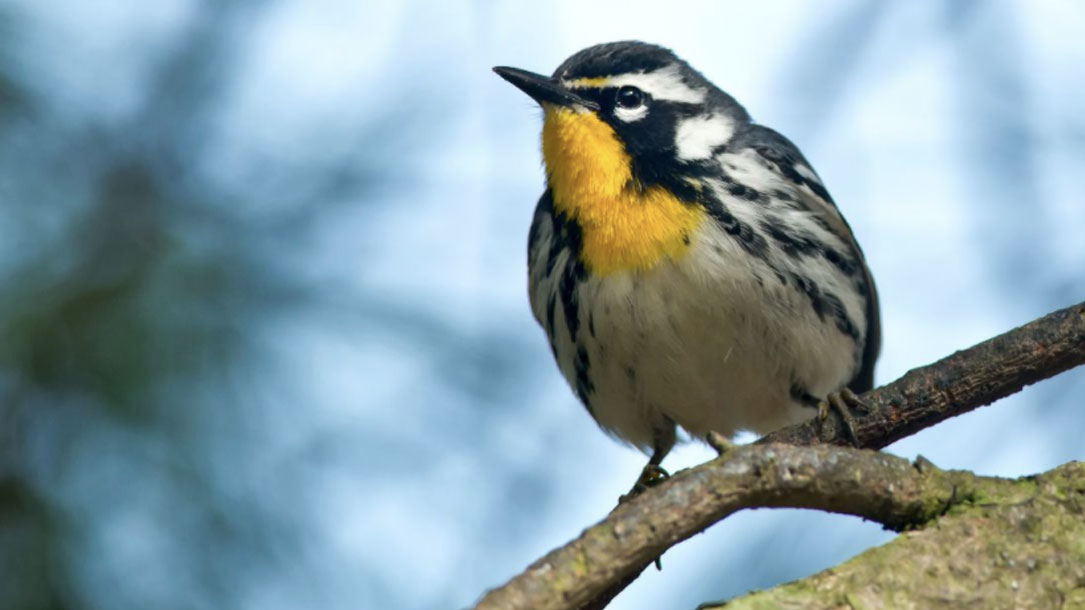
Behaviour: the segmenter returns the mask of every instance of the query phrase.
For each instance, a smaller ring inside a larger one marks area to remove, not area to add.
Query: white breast
[[[766,262],[751,256],[715,223],[708,221],[691,238],[690,252],[678,261],[668,260],[647,271],[625,271],[602,277],[589,277],[577,285],[578,336],[570,336],[561,304],[555,308],[551,341],[560,369],[574,387],[583,382],[584,354],[592,389],[587,406],[600,425],[617,436],[642,448],[651,448],[653,432],[675,422],[697,437],[713,430],[728,436],[743,428],[760,433],[813,416],[813,411],[798,404],[790,394],[797,377],[808,392],[820,397],[845,385],[856,370],[855,342],[815,314],[808,297],[781,278]],[[545,272],[546,253],[534,252],[531,258],[531,298],[536,317],[547,327],[547,299],[558,288],[560,273],[570,253],[560,252],[550,275]],[[540,228],[541,241],[552,228],[545,222]],[[824,270],[822,281],[831,280],[831,269]],[[786,260],[774,260],[774,266],[786,268]]]

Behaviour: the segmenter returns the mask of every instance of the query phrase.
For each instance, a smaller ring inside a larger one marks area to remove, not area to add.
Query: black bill
[[[538,102],[545,102],[563,106],[569,106],[578,105],[595,110],[599,110],[599,105],[595,102],[586,99],[561,86],[557,80],[549,77],[516,68],[499,66],[493,68],[494,72],[524,92]]]

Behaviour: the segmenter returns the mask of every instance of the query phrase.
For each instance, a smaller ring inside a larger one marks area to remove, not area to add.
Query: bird
[[[812,166],[790,139],[753,121],[745,108],[668,48],[634,40],[593,45],[570,56],[549,76],[501,65],[492,70],[542,106],[541,144],[546,183],[528,233],[528,290],[532,313],[545,332],[557,366],[589,414],[604,431],[651,456],[638,482],[639,489],[668,476],[661,463],[680,438],[678,428],[724,452],[737,431],[760,433],[838,411],[854,440],[850,410],[867,407],[857,395],[870,389],[881,340],[878,297],[870,269],[850,227]]]

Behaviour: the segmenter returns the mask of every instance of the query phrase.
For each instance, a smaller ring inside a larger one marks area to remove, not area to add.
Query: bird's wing
[[[868,326],[860,370],[847,386],[855,392],[863,392],[873,387],[873,373],[881,342],[880,311],[875,283],[860,247],[850,227],[819,178],[797,147],[782,135],[764,126],[751,125],[738,137],[740,147],[752,149],[784,179],[796,186],[796,192],[800,194],[800,204],[823,219],[831,231],[850,247],[852,253],[861,264],[863,279],[867,290],[866,311]]]

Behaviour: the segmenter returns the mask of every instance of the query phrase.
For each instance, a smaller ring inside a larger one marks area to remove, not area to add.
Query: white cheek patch
[[[675,143],[679,158],[687,160],[707,159],[712,156],[714,149],[730,140],[734,131],[734,123],[726,117],[721,115],[704,116],[687,118],[679,122],[676,129]]]
[[[653,99],[694,104],[703,103],[707,96],[707,89],[692,87],[683,82],[678,64],[673,64],[664,68],[645,73],[641,72],[602,77],[562,81],[564,86],[571,88],[579,88],[592,87],[596,88],[630,86],[636,87],[649,94]]]

